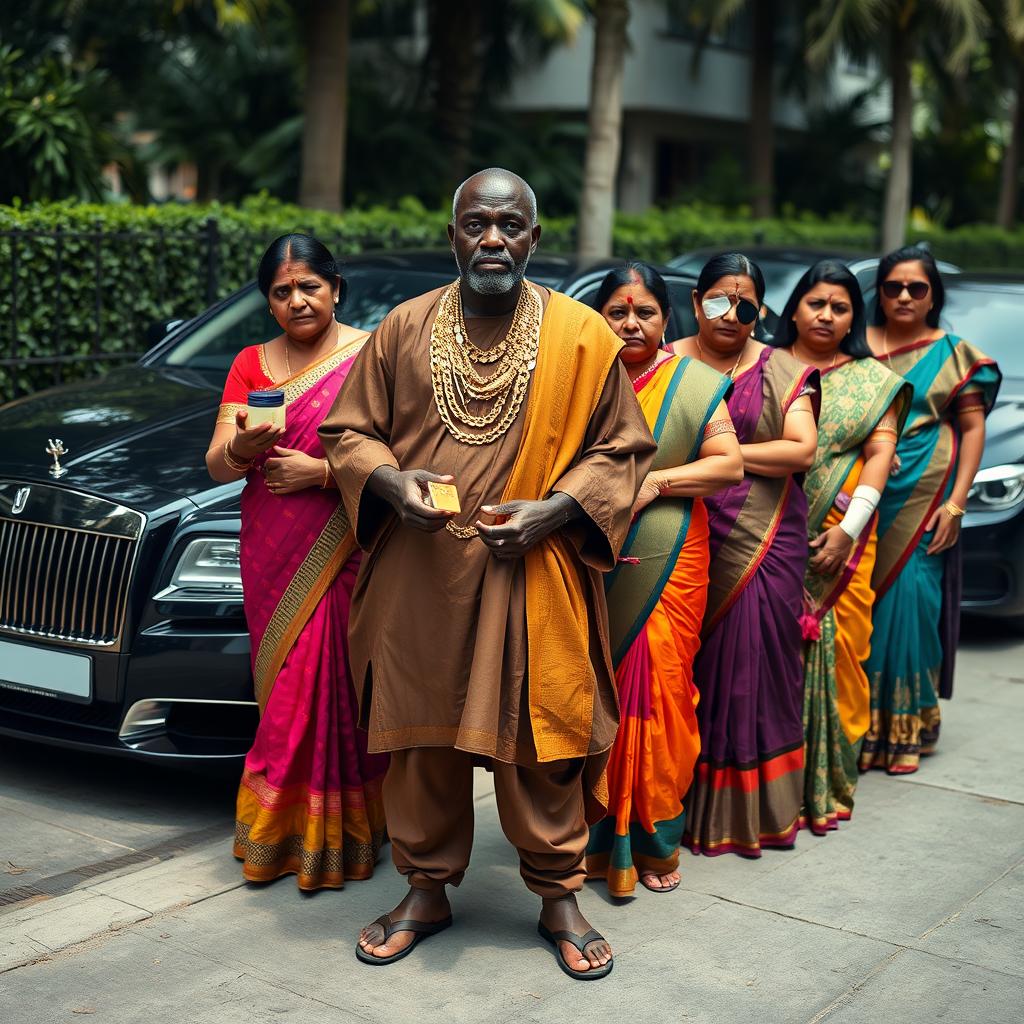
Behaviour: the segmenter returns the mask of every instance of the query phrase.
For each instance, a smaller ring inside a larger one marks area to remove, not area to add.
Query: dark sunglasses
[[[706,319],[711,320],[717,319],[725,315],[734,304],[733,300],[726,296],[716,296],[702,300],[701,307]],[[735,302],[737,320],[742,324],[747,325],[753,323],[759,315],[759,307],[748,300],[741,298]]]
[[[905,288],[913,300],[922,300],[928,293],[931,285],[927,282],[917,281],[906,283],[894,280],[887,280],[881,284],[881,291],[886,298],[897,299]]]

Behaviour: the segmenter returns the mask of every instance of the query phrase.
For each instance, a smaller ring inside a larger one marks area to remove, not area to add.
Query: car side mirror
[[[170,319],[153,322],[145,329],[144,335],[145,347],[147,350],[161,341],[170,333],[182,324],[186,322],[185,318],[178,317]]]

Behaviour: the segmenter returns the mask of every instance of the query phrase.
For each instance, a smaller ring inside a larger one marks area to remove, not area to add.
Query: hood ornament
[[[53,457],[54,463],[49,469],[50,475],[56,479],[60,478],[68,472],[67,469],[62,467],[60,463],[60,457],[70,453],[65,449],[61,439],[48,439],[48,447],[44,450]]]

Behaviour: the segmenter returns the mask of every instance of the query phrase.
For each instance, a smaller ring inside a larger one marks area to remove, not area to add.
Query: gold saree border
[[[254,664],[254,679],[255,691],[261,714],[265,711],[275,682],[287,656],[320,601],[356,548],[356,543],[343,508],[339,503],[284,591],[262,637]]]
[[[355,355],[361,350],[369,336],[369,333],[337,347],[317,362],[280,381],[276,381],[271,372],[265,355],[265,343],[258,346],[258,356],[261,370],[269,381],[273,381],[273,388],[284,390],[286,403],[296,399],[347,359]]]
[[[785,478],[785,485],[760,542],[759,542],[746,566],[717,609],[707,618],[703,630],[705,636],[717,625],[739,597],[761,564],[777,532],[794,483],[792,476]],[[737,519],[747,511],[750,494]]]
[[[246,403],[223,403],[219,406],[216,420],[216,424],[227,423],[234,425],[237,413],[247,409]]]
[[[910,385],[891,370],[872,359],[860,359],[825,371],[821,376],[822,424],[832,425],[828,447],[822,448],[822,432],[819,426],[819,447],[815,462],[806,475],[804,488],[809,500],[808,523],[809,531],[817,531],[847,479],[869,436],[891,406],[898,402],[898,430],[902,430],[910,409],[911,392]],[[860,410],[842,409],[849,404],[848,395],[851,388],[844,381],[853,375],[855,388],[863,389],[878,388],[870,405]],[[845,386],[847,390],[844,396],[835,393]]]

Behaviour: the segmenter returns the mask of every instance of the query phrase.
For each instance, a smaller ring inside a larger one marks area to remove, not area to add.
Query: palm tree
[[[615,189],[620,154],[625,50],[630,10],[628,0],[592,0],[595,27],[588,121],[588,130],[580,204],[577,251],[581,262],[611,256]]]
[[[749,83],[749,122],[748,133],[753,214],[759,218],[773,217],[775,194],[775,145],[774,102],[779,0],[697,0],[690,13],[700,24],[695,67],[710,34],[722,31],[748,7],[751,20],[751,71]]]
[[[981,0],[832,0],[813,6],[808,16],[808,28],[811,40],[807,55],[811,64],[819,67],[835,57],[841,49],[860,54],[872,52],[881,40],[886,49],[888,79],[891,93],[891,125],[890,162],[883,207],[881,244],[884,251],[895,248],[904,243],[911,196],[913,135],[912,130],[913,97],[911,75],[912,63],[919,53],[922,40],[927,32],[941,30],[952,43],[948,50],[947,66],[953,70],[961,68],[980,45],[987,17]]]
[[[423,63],[424,91],[430,98],[433,128],[447,155],[444,179],[438,182],[438,195],[447,196],[468,174],[473,152],[474,119],[484,92],[498,93],[507,87],[517,66],[525,58],[540,60],[552,46],[572,41],[585,17],[585,0],[512,0],[499,4],[487,4],[477,0],[433,0],[428,6],[427,25],[428,43]]]
[[[341,210],[344,185],[345,150],[348,108],[348,62],[351,10],[350,0],[298,0],[301,11],[299,22],[304,36],[305,74],[303,106],[304,112],[299,200],[302,206],[337,211]]]
[[[997,225],[1007,230],[1012,228],[1016,220],[1020,183],[1020,168],[1024,131],[1024,0],[987,0],[993,30],[990,34],[994,60],[998,69],[1002,71],[1008,81],[1010,96],[1010,111],[1007,140],[1003,153],[1000,174],[1000,185],[996,217]]]

